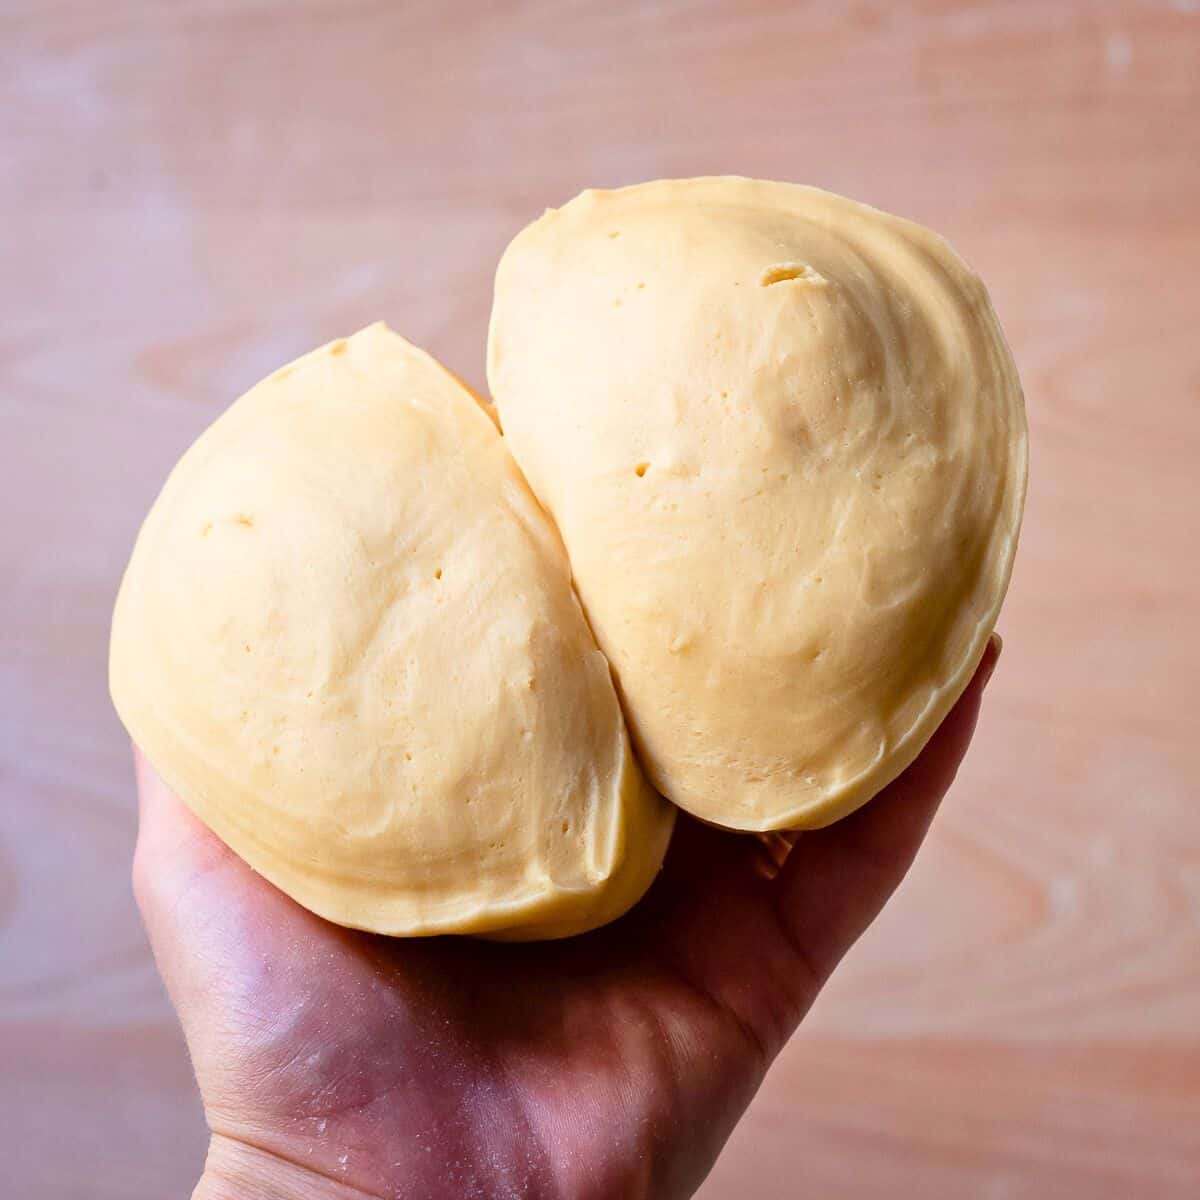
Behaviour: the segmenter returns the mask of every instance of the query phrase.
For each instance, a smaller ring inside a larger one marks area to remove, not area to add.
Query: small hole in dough
[[[563,821],[561,827],[561,832],[566,835],[570,829],[570,821]]]
[[[247,528],[253,528],[255,523],[253,517],[246,514],[238,514],[235,519],[237,524]]]
[[[760,277],[760,286],[766,287],[783,282],[796,282],[818,284],[827,281],[808,264],[793,261],[774,264],[766,268]]]
[[[442,578],[443,572],[441,568],[437,568],[434,573],[435,580],[441,580]]]
[[[635,474],[640,478],[645,477],[651,463],[644,461],[637,464],[635,468]]]

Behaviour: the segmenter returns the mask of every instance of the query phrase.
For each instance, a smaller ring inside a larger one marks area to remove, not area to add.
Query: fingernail
[[[986,674],[983,681],[983,686],[986,686],[993,676],[1003,648],[1003,639],[999,633],[993,632],[990,639],[993,652],[990,658],[990,662],[986,670]]]

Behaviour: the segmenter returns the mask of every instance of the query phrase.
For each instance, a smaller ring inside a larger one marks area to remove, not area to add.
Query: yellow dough
[[[867,801],[913,760],[969,681],[996,620],[1012,568],[1027,479],[1027,438],[1020,381],[981,282],[941,239],[921,227],[814,188],[729,177],[659,182],[581,196],[529,226],[508,247],[497,274],[487,365],[495,411],[422,352],[379,324],[283,367],[240,399],[184,454],[143,525],[117,601],[111,643],[110,686],[124,724],[172,788],[240,856],[309,910],[342,924],[388,934],[474,933],[499,938],[563,937],[611,921],[639,899],[661,866],[677,805],[714,824],[755,831],[827,825]]]
[[[561,542],[521,477],[494,425],[468,391],[426,355],[379,324],[282,368],[239,400],[185,453],[143,525],[116,604],[111,647],[111,688],[122,720],[161,774],[200,818],[253,867],[306,907],[341,924],[389,934],[480,933],[517,938],[568,935],[612,920],[639,898],[660,866],[675,811],[646,785],[634,759],[606,661],[593,642],[574,594]]]
[[[1011,571],[1026,481],[1026,431],[1020,382],[982,283],[943,241],[921,227],[814,188],[733,178],[708,178],[587,192],[528,227],[508,247],[498,270],[489,346],[489,382],[512,454],[561,532],[591,630],[614,668],[624,711],[648,776],[670,799],[706,820],[747,830],[823,826],[865,802],[912,761],[968,682],[995,622]]]

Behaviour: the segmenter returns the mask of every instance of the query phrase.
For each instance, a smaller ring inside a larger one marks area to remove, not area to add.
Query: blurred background
[[[706,1200],[798,1197],[1188,1197],[1200,1194],[1200,642],[1194,620],[1200,597],[1200,0],[787,3],[387,3],[380,0],[4,0],[0,5],[0,1047],[0,1163],[13,1200],[160,1200],[189,1194],[207,1140],[183,1045],[151,963],[126,879],[136,821],[128,743],[107,702],[104,658],[112,598],[139,522],[177,455],[238,393],[293,356],[381,317],[481,388],[492,275],[500,251],[522,224],[581,189],[687,173],[735,172],[816,183],[916,219],[944,232],[986,278],[1025,380],[1032,433],[1032,477],[1023,543],[1001,628],[1007,643],[973,751],[909,881],[828,989],[778,1064],[700,1195]]]

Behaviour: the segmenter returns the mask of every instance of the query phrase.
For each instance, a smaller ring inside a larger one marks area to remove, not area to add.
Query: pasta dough
[[[115,607],[110,670],[114,701],[127,728],[174,790],[241,857],[310,910],[342,924],[390,934],[479,933],[521,938],[571,934],[614,919],[642,894],[660,866],[675,811],[648,787],[633,757],[606,661],[594,645],[576,600],[560,540],[518,473],[497,430],[470,393],[426,355],[379,324],[283,367],[240,399],[201,436],[173,471],[140,534]]]
[[[583,194],[520,233],[497,270],[487,373],[499,416],[428,356],[379,324],[286,365],[241,398],[198,439],[172,473],[140,532],[113,614],[111,693],[126,727],[173,789],[238,854],[301,904],[342,925],[391,934],[471,933],[500,938],[562,937],[611,921],[643,895],[663,859],[677,805],[713,824],[754,831],[823,826],[867,801],[912,761],[970,680],[997,617],[1012,568],[1026,483],[1026,426],[1018,376],[981,282],[941,239],[921,227],[814,188],[729,177],[660,182]]]
[[[513,456],[560,529],[592,632],[614,668],[626,717],[648,776],[671,800],[708,821],[751,831],[824,825],[866,801],[911,762],[969,681],[993,627],[1011,571],[1026,484],[1026,428],[1018,376],[981,282],[940,238],[918,226],[818,189],[737,178],[705,178],[588,192],[538,220],[513,240],[498,269],[489,348],[489,382]]]

